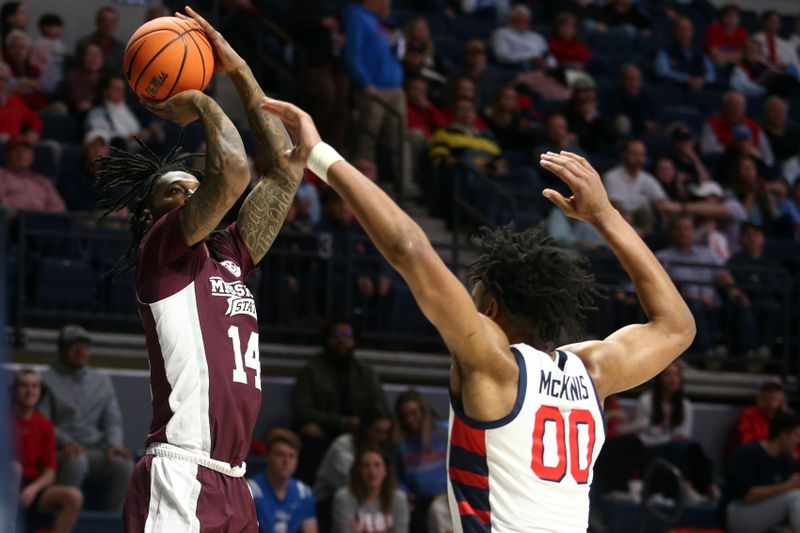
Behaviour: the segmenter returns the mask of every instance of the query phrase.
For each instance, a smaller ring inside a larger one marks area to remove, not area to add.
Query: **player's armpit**
[[[227,211],[233,206],[246,187],[249,180],[249,170],[243,144],[235,127],[216,102],[207,97],[200,103],[199,110],[206,137],[206,161],[205,178],[196,192],[181,210],[181,226],[186,243],[191,246],[205,239],[218,225]]]

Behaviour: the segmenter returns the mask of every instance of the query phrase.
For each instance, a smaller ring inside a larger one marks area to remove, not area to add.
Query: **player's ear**
[[[500,308],[499,303],[496,297],[490,296],[488,300],[486,308],[482,313],[493,320],[497,320],[498,313]]]

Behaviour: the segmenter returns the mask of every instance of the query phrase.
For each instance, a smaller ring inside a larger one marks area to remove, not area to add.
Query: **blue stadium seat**
[[[664,125],[668,125],[675,122],[682,122],[688,125],[695,135],[699,135],[706,120],[705,115],[692,108],[674,106],[676,107],[668,107],[661,109],[661,119]]]
[[[25,233],[29,261],[44,257],[53,257],[82,260],[86,258],[85,250],[79,238],[71,236],[76,229],[75,220],[70,214],[25,212],[20,215],[20,224]]]
[[[686,92],[683,88],[671,83],[654,83],[646,86],[645,90],[653,99],[657,104],[659,108],[670,106],[687,106]]]
[[[133,278],[133,271],[131,270],[112,282],[100,279],[100,286],[103,297],[104,308],[109,315],[131,316],[137,313],[136,299]]]
[[[51,182],[56,182],[59,176],[59,156],[57,148],[49,143],[40,143],[33,146],[34,154],[34,162],[32,166],[32,170],[47,177]]]
[[[721,108],[721,104],[723,93],[722,91],[711,89],[702,89],[698,90],[689,91],[689,102],[692,106],[705,113],[710,114],[715,112]]]
[[[617,32],[595,32],[590,35],[587,44],[593,52],[600,55],[611,56],[634,55],[635,43],[635,38],[625,33]]]
[[[42,139],[52,139],[63,143],[80,144],[82,135],[82,127],[78,119],[71,115],[62,116],[56,115],[42,114],[41,116],[43,123]]]
[[[89,311],[95,307],[96,285],[97,276],[87,262],[67,259],[49,258],[44,258],[36,266],[35,287],[36,301],[36,307],[43,310],[67,312],[72,311]]]
[[[758,14],[754,11],[750,10],[742,10],[740,14],[740,26],[746,29],[750,35],[759,31],[760,31],[760,18]]]
[[[122,533],[123,529],[122,519],[120,513],[104,512],[82,511],[79,517],[76,525],[74,531],[82,533]]]

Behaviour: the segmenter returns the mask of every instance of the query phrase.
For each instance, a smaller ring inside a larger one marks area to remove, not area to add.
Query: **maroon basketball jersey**
[[[247,454],[255,421],[260,408],[261,392],[258,327],[254,299],[243,280],[254,267],[249,252],[234,223],[213,235],[207,247],[200,243],[190,247],[185,242],[179,219],[180,209],[176,209],[158,220],[147,233],[140,247],[136,266],[135,285],[140,315],[144,326],[149,361],[153,416],[146,444],[164,442],[238,466]]]

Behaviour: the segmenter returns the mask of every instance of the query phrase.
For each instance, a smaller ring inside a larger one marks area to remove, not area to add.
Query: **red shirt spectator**
[[[577,38],[577,29],[575,16],[570,13],[566,12],[558,15],[555,21],[555,30],[554,34],[548,41],[548,45],[550,52],[556,59],[560,65],[565,66],[571,65],[582,69],[591,59],[592,55],[587,45]]]
[[[730,4],[720,9],[718,22],[713,23],[706,32],[705,46],[709,55],[717,65],[733,65],[739,62],[748,33],[744,28],[739,27],[740,19],[740,11],[737,6]]]
[[[426,80],[421,77],[411,77],[406,82],[406,91],[407,105],[406,109],[407,117],[407,126],[409,130],[418,130],[422,132],[425,138],[431,137],[434,130],[447,126],[449,122],[442,111],[428,101],[428,86]]]
[[[55,469],[57,464],[55,434],[53,424],[36,409],[30,419],[25,420],[14,414],[13,419],[15,434],[15,441],[17,445],[17,458],[22,467],[23,484],[39,477],[45,469]]]
[[[6,168],[0,168],[0,206],[17,210],[24,210],[54,212],[65,212],[65,204],[52,182],[45,177],[30,170],[34,160],[33,150],[28,140],[23,137],[17,137],[6,143]]]
[[[744,28],[738,27],[733,30],[732,33],[727,33],[725,29],[719,23],[714,23],[708,28],[705,39],[705,44],[706,50],[710,52],[714,48],[726,51],[741,51],[748,37],[748,32]]]
[[[0,97],[0,136],[15,137],[24,133],[28,134],[32,133],[35,134],[34,139],[27,135],[29,141],[33,141],[37,140],[43,127],[41,118],[25,104],[24,100],[15,95],[11,95],[6,98]],[[0,73],[0,88],[4,82]]]
[[[774,381],[768,381],[762,384],[757,397],[756,404],[745,409],[741,412],[729,436],[727,449],[728,455],[732,456],[741,445],[768,439],[769,423],[776,413],[786,409],[786,398],[781,384]]]

